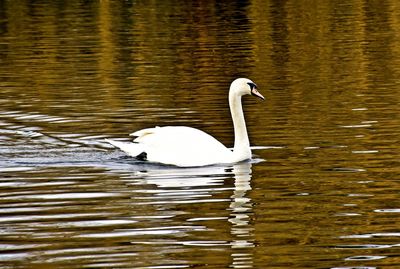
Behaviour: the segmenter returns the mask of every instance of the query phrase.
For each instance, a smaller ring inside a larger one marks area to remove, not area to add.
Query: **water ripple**
[[[389,208],[391,209],[387,208],[389,209],[375,209],[374,212],[381,213],[400,213],[400,208]]]
[[[111,233],[103,233],[81,234],[75,237],[79,238],[103,238],[126,237],[131,237],[147,235],[173,235],[180,234],[184,233],[188,231],[204,231],[207,229],[203,226],[178,226],[174,227],[156,227],[144,229],[140,229],[120,230],[114,231]]]
[[[382,249],[389,248],[397,246],[398,245],[384,245],[370,244],[366,244],[364,245],[341,245],[335,246],[335,248],[340,249]]]
[[[349,261],[367,261],[378,260],[386,258],[388,256],[376,256],[370,255],[366,255],[364,256],[355,256],[349,257],[344,260]]]
[[[366,238],[383,237],[400,237],[400,232],[398,233],[378,233],[364,234],[350,235],[342,236],[339,238]]]
[[[377,267],[365,266],[352,266],[348,267],[333,267],[330,269],[377,269]]]

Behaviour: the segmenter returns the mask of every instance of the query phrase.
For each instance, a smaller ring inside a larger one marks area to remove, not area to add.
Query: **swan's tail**
[[[136,157],[141,154],[145,152],[144,146],[138,143],[126,142],[122,142],[109,139],[105,139],[105,141],[109,143],[115,147],[120,149],[125,152],[129,155],[133,157]]]

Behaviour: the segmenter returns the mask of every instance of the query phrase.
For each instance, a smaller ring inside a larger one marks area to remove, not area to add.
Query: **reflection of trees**
[[[385,84],[393,93],[394,79],[399,72],[398,63],[398,37],[397,32],[398,4],[394,0],[381,5],[375,2],[355,1],[340,3],[329,1],[315,3],[303,1],[273,1],[268,5],[264,5],[259,1],[253,1],[250,7],[250,20],[254,22],[254,57],[264,64],[254,69],[254,77],[271,88],[280,90],[267,95],[268,101],[275,110],[265,117],[257,117],[250,122],[258,121],[257,128],[250,126],[250,133],[257,133],[259,125],[272,126],[274,119],[279,118],[281,127],[286,126],[290,133],[285,129],[284,137],[288,135],[307,145],[318,140],[321,134],[320,129],[335,125],[342,125],[345,120],[355,121],[349,115],[349,109],[343,109],[350,102],[355,102],[360,107],[368,107],[369,100],[363,96],[368,92],[376,92],[376,88]],[[352,115],[362,117],[359,121],[372,119],[369,112]],[[340,138],[335,134],[342,143],[349,138],[347,134]],[[249,113],[247,117],[253,117],[255,113]],[[278,139],[282,139],[282,134],[277,134]],[[291,126],[300,126],[292,129]],[[383,94],[380,98],[386,98]]]
[[[10,92],[8,98],[17,99],[23,102],[30,102],[34,110],[43,113],[61,115],[90,115],[94,113],[107,113],[111,111],[146,108],[176,108],[177,96],[195,110],[199,106],[202,110],[205,103],[193,101],[194,93],[207,101],[210,108],[216,110],[215,121],[230,123],[227,108],[221,116],[219,103],[226,101],[227,89],[232,78],[239,76],[247,76],[253,64],[251,49],[252,37],[250,33],[251,25],[248,19],[246,2],[223,4],[208,1],[173,4],[164,1],[146,2],[115,2],[103,1],[89,5],[77,1],[73,2],[41,4],[27,1],[13,1],[5,3],[1,14],[8,23],[1,30],[8,39],[4,65],[9,68],[1,72],[13,73],[13,84],[19,88]],[[63,106],[58,105],[59,100],[64,100]],[[15,105],[15,109],[21,108]],[[132,120],[138,117],[132,116]]]
[[[264,90],[268,87],[287,91],[268,96],[271,107],[288,108],[280,111],[273,111],[282,121],[281,126],[292,126],[301,121],[321,125],[338,120],[336,108],[349,100],[349,93],[362,94],[387,82],[392,86],[399,72],[398,63],[398,5],[395,0],[379,4],[357,0],[344,3],[325,1],[318,3],[299,1],[253,1],[222,3],[215,1],[188,2],[176,4],[163,1],[139,2],[118,2],[102,1],[89,4],[80,1],[41,3],[26,1],[1,1],[0,18],[1,47],[0,51],[1,63],[0,68],[3,99],[9,99],[10,109],[28,109],[56,116],[85,116],[106,114],[119,123],[109,128],[121,128],[121,132],[148,126],[148,119],[136,111],[146,111],[153,121],[171,124],[184,117],[197,118],[202,123],[198,126],[217,136],[224,134],[223,141],[231,143],[231,124],[226,101],[227,87],[234,76],[251,76]],[[245,115],[252,122],[258,121],[256,126],[265,125],[268,119],[251,112]],[[156,112],[177,107],[200,113],[188,115],[183,112],[161,113]],[[302,130],[295,137],[309,136],[313,130]],[[201,113],[205,110],[211,111],[214,119],[210,122],[209,113]],[[121,122],[119,111],[124,111],[125,122]],[[250,134],[260,130],[249,126]],[[103,120],[93,116],[89,120]],[[297,106],[302,102],[309,107]],[[331,103],[333,95],[337,103]]]
[[[23,84],[44,86],[36,89],[46,98],[55,93],[59,98],[62,93],[53,90],[55,85],[61,82],[88,86],[82,83],[107,75],[115,79],[108,87],[123,86],[121,91],[133,91],[138,94],[149,93],[149,87],[158,90],[175,88],[188,98],[193,94],[186,89],[197,89],[213,81],[213,86],[224,86],[234,77],[241,75],[254,75],[257,80],[271,79],[268,72],[278,76],[276,83],[283,80],[287,71],[298,80],[312,84],[316,77],[333,73],[335,81],[347,79],[340,75],[350,71],[356,82],[363,81],[365,54],[376,51],[378,44],[381,52],[390,51],[396,38],[396,1],[380,5],[358,1],[337,5],[328,1],[319,4],[316,8],[313,3],[282,1],[267,3],[255,0],[243,3],[191,2],[177,5],[162,1],[113,3],[105,1],[89,6],[78,1],[58,3],[38,4],[27,1],[2,2],[1,16],[7,23],[0,24],[2,36],[8,38],[2,45],[7,44],[6,55],[2,58],[9,64],[30,60],[31,65],[19,70],[28,76],[18,76]],[[88,90],[81,90],[83,97],[88,99],[94,89],[91,84]],[[201,88],[201,94],[213,92],[215,87]],[[254,69],[254,61],[259,61],[264,64]],[[387,55],[380,55],[380,61],[389,60]],[[226,91],[223,87],[218,87],[218,91]],[[266,63],[277,66],[276,70]],[[383,28],[388,31],[379,32]],[[60,97],[70,97],[66,94]]]

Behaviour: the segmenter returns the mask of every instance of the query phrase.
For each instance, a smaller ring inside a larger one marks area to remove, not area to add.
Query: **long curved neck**
[[[229,100],[230,110],[233,122],[234,128],[234,133],[235,139],[233,152],[240,158],[244,160],[251,157],[251,153],[249,140],[246,126],[242,107],[241,96],[238,95],[231,91],[230,90],[229,96]]]

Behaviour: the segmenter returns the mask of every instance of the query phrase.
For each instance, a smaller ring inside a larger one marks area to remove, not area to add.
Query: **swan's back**
[[[200,130],[194,128],[181,126],[169,126],[165,127],[159,127],[144,129],[136,132],[130,135],[138,137],[134,141],[143,147],[148,161],[158,162],[167,164],[171,164],[181,166],[193,166],[206,165],[218,163],[223,163],[232,158],[233,153],[220,142],[208,134]]]

